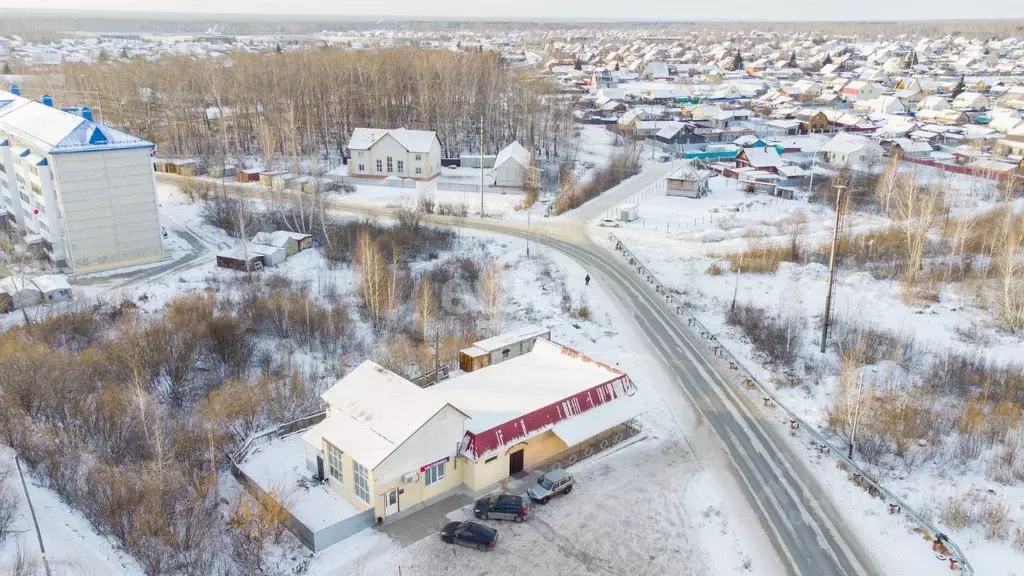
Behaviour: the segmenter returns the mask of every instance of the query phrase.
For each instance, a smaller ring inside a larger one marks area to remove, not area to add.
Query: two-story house
[[[403,128],[389,130],[362,128],[355,128],[349,142],[350,159],[349,172],[352,176],[371,178],[386,178],[390,176],[420,180],[430,180],[440,175],[441,165],[441,146],[435,132],[431,131],[408,130]]]

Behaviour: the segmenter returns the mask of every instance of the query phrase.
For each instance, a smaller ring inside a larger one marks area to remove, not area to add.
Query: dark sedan
[[[453,543],[476,548],[483,551],[493,548],[496,542],[498,534],[497,530],[474,522],[468,521],[464,522],[451,522],[444,526],[441,532],[441,538],[444,542]]]
[[[474,513],[477,518],[485,520],[489,519],[510,520],[521,522],[525,520],[528,514],[528,510],[522,497],[510,495],[494,495],[476,501],[474,508]]]

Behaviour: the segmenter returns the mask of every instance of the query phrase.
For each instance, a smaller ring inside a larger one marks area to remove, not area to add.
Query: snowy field
[[[752,240],[786,242],[784,227],[796,217],[805,221],[801,241],[808,250],[831,240],[834,211],[817,204],[743,193],[733,181],[718,177],[711,180],[713,194],[701,199],[667,197],[662,190],[640,197],[639,219],[616,229],[593,228],[592,234],[607,244],[608,232],[614,233],[670,289],[680,294],[704,324],[793,410],[820,429],[826,429],[826,418],[837,388],[835,353],[818,356],[819,323],[824,307],[828,271],[826,265],[783,263],[775,274],[733,274],[725,255],[747,248]],[[1024,341],[1021,336],[999,329],[992,312],[978,307],[971,295],[946,286],[934,302],[907,304],[902,300],[898,280],[878,280],[866,272],[839,270],[833,301],[833,318],[883,329],[912,338],[919,362],[931,361],[948,349],[979,354],[1000,363],[1021,361]],[[940,512],[951,500],[962,497],[1005,505],[1011,526],[1009,540],[989,540],[982,528],[943,529],[963,547],[977,574],[1010,575],[1024,573],[1024,554],[1012,546],[1014,527],[1024,527],[1024,486],[993,482],[983,468],[990,454],[964,468],[935,460],[910,471],[897,466],[876,471],[886,485],[941,527]],[[799,439],[793,439],[796,453],[806,453],[825,488],[890,574],[929,573],[942,567],[920,535],[909,530],[910,526],[889,515],[885,505],[851,483],[830,458],[822,459]],[[780,371],[766,368],[740,329],[725,325],[725,315],[734,295],[738,304],[754,304],[782,317],[794,317],[803,334],[801,358],[823,358],[821,372],[795,386],[784,382]],[[954,217],[974,214],[993,206],[990,186],[966,177],[949,178],[935,171],[918,170],[920,184],[943,183],[951,189],[951,213]],[[843,226],[851,234],[875,229],[889,222],[876,215],[853,214]],[[882,363],[866,368],[867,376],[882,383],[906,378],[899,370]],[[772,413],[782,427],[789,423],[780,414]],[[713,264],[725,273],[708,273]]]

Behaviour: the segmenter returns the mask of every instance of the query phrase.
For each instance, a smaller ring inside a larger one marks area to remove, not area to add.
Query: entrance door
[[[524,450],[519,450],[509,454],[509,475],[514,475],[524,470]]]
[[[399,495],[396,487],[385,494],[385,516],[389,516],[398,512],[399,510],[398,497]]]
[[[323,457],[318,454],[316,458],[317,462],[317,478],[321,481],[325,479],[324,470],[324,466]]]

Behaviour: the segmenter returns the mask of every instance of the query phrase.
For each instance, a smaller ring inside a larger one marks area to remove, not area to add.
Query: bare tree
[[[492,333],[496,333],[500,328],[501,313],[503,293],[503,273],[498,264],[490,262],[481,275],[478,293],[479,303],[479,308],[487,324],[488,330]]]
[[[828,413],[829,426],[844,438],[848,447],[848,457],[852,459],[856,449],[857,435],[862,425],[862,419],[870,412],[874,391],[865,380],[861,370],[864,364],[865,352],[863,342],[859,340],[853,348],[840,349],[840,363],[839,384],[833,406]]]
[[[374,241],[368,230],[362,230],[358,237],[354,257],[354,263],[360,273],[359,294],[364,307],[374,325],[379,328],[384,324],[388,312],[387,305],[388,294],[389,266],[385,260],[379,245]]]

